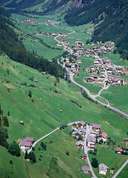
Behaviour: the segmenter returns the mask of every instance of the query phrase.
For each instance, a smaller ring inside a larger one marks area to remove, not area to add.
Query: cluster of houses
[[[45,24],[49,26],[55,26],[59,24],[59,22],[49,19],[45,21]]]
[[[115,150],[115,151],[117,154],[128,155],[128,138],[125,138],[123,141],[123,146],[121,147],[117,147]]]
[[[39,31],[41,32],[37,32],[36,35],[39,36],[43,35],[49,37],[56,37],[58,35],[62,35],[62,33],[55,33],[49,32],[45,32]]]
[[[82,55],[83,57],[85,53],[84,50],[85,52],[85,47],[83,42],[79,41],[76,41],[74,47],[71,49],[73,50],[72,53],[78,60]]]
[[[33,18],[28,18],[22,21],[23,24],[31,25],[35,25],[36,24],[36,20]]]
[[[123,77],[122,79],[122,75],[127,75],[127,72],[128,68],[123,67],[121,66],[117,66],[113,64],[112,64],[111,60],[106,59],[102,58],[101,59],[98,55],[95,59],[95,60],[92,66],[90,66],[87,70],[90,75],[90,76],[86,78],[86,82],[92,83],[96,83],[102,85],[106,84],[104,85],[108,86],[106,85],[123,85],[127,84],[127,81],[124,81]]]
[[[84,50],[84,55],[88,57],[90,56],[94,57],[98,55],[99,56],[102,54],[107,54],[105,53],[112,52],[115,48],[115,46],[113,42],[109,41],[108,41],[104,43],[100,42],[98,42],[91,47],[93,48],[88,48]]]
[[[64,47],[65,50],[69,52],[70,56],[63,58],[62,61],[65,66],[70,69],[70,70],[74,75],[78,75],[80,71],[80,62],[81,64],[80,57],[83,56],[88,56],[95,57],[95,61],[94,61],[93,65],[88,68],[87,71],[90,75],[85,80],[85,82],[91,83],[95,83],[106,87],[112,85],[126,85],[128,82],[128,81],[124,80],[124,75],[128,75],[128,68],[126,67],[114,65],[111,61],[112,60],[101,58],[100,55],[103,54],[110,52],[111,52],[114,50],[115,46],[113,42],[104,42],[106,43],[99,42],[93,45],[93,46],[94,47],[85,49],[84,44],[80,41],[76,41],[74,46],[72,48],[70,47],[69,46],[68,42],[66,42],[65,37],[64,35],[60,35],[58,39],[59,40],[59,44]]]
[[[100,163],[99,166],[99,174],[105,176],[106,176],[107,173],[109,168],[108,167],[106,164],[102,163]],[[81,167],[81,170],[85,173],[83,174],[90,175],[91,177],[91,172],[89,166],[90,165],[85,164],[85,165]]]
[[[115,48],[115,47],[114,43],[109,41],[104,43],[100,42],[98,42],[95,44],[90,48],[85,48],[85,47],[84,43],[80,41],[76,41],[75,44],[72,49],[73,51],[73,55],[74,55],[79,58],[79,57],[84,56],[90,57],[88,56],[94,57],[98,55],[104,54],[110,52],[112,52]]]
[[[76,140],[76,146],[79,148],[84,148],[85,144],[87,146],[88,150],[93,150],[93,152],[96,147],[96,143],[100,142],[101,141],[105,143],[106,141],[107,143],[108,136],[106,132],[102,131],[101,126],[98,124],[90,124],[86,123],[83,121],[77,121],[79,122],[75,122],[72,126],[72,135]]]
[[[80,69],[80,65],[81,61],[80,60],[78,61],[77,59],[77,63],[74,57],[73,59],[71,55],[70,57],[64,58],[62,56],[62,60],[61,60],[65,66],[66,67],[69,69],[70,69],[71,72],[75,75],[79,74]]]
[[[102,142],[106,143],[108,138],[108,134],[102,130],[100,125],[98,124],[92,123],[90,124],[83,121],[76,121],[72,126],[72,136],[75,138],[76,142],[76,146],[81,149],[83,149],[84,154],[82,158],[84,160],[88,159],[87,158],[86,154],[88,154],[87,152],[91,150],[92,151],[94,151],[96,147],[96,143]],[[99,166],[99,174],[104,175],[106,175],[108,170],[108,166],[103,163],[100,163]],[[90,169],[88,165],[83,165],[81,169],[86,174],[90,174]]]
[[[61,61],[65,66],[66,67],[75,75],[78,75],[80,71],[80,66],[81,62],[80,58],[84,53],[83,54],[84,49],[84,45],[81,41],[77,41],[75,42],[75,46],[71,47],[73,48],[70,47],[68,42],[66,41],[65,40],[63,36],[63,38],[59,37],[61,38],[60,42],[63,47],[64,47],[65,51],[66,51],[70,54],[68,56],[64,58],[62,57]]]
[[[127,71],[128,69],[118,66],[113,65],[111,61],[103,58],[99,57],[101,54],[111,52],[114,50],[115,46],[113,42],[109,42],[103,43],[100,42],[96,44],[94,44],[92,48],[87,48],[85,49],[84,43],[80,41],[76,41],[74,46],[72,47],[70,47],[68,42],[66,42],[65,37],[64,35],[60,35],[58,38],[58,45],[59,45],[63,46],[65,50],[69,52],[70,56],[66,57],[61,60],[64,65],[68,68],[69,68],[71,72],[75,75],[78,75],[80,71],[80,62],[81,64],[80,57],[83,56],[90,56],[95,57],[95,60],[93,65],[88,69],[88,73],[92,75],[88,77],[87,77],[85,81],[91,83],[96,83],[104,86],[105,85],[123,85],[127,83],[121,78],[122,73],[123,74],[127,74],[128,73]]]
[[[38,25],[36,24],[40,25],[38,24],[44,24],[48,26],[55,26],[59,24],[59,22],[55,21],[49,19],[44,22],[42,21],[43,22],[39,22],[34,18],[30,18],[32,17],[28,18],[27,18],[23,20],[22,21],[23,24],[32,25]]]
[[[115,149],[115,151],[117,154],[128,155],[128,148],[118,147]]]

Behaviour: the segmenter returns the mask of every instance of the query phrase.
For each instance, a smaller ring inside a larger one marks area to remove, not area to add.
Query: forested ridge
[[[47,72],[50,74],[55,76],[56,77],[63,77],[63,72],[62,68],[58,65],[56,60],[55,60],[52,62],[45,59],[42,58],[44,57],[41,57],[33,53],[28,52],[24,46],[22,42],[18,37],[18,36],[14,30],[15,27],[9,17],[11,17],[10,16],[9,12],[0,7],[0,51],[6,54],[12,59],[16,61],[24,64],[34,68],[42,72],[43,71]]]

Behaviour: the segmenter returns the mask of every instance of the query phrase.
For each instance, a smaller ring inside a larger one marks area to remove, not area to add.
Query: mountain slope
[[[71,25],[79,25],[84,24],[89,22],[93,22],[95,25],[95,29],[93,39],[95,41],[104,41],[111,40],[115,42],[117,47],[118,47],[119,52],[123,54],[124,57],[128,57],[128,46],[127,42],[128,38],[127,32],[128,24],[128,1],[121,0],[117,1],[113,0],[106,0],[104,1],[100,0],[96,0],[89,4],[88,5],[83,3],[83,5],[79,8],[74,8],[68,11],[67,15],[65,16],[65,20]]]
[[[4,113],[10,112],[9,121],[9,143],[14,140],[18,141],[19,138],[30,136],[36,139],[46,134],[61,124],[76,120],[84,120],[88,122],[99,123],[101,124],[103,129],[118,143],[126,136],[128,124],[127,120],[121,118],[114,113],[105,109],[81,96],[79,90],[63,80],[58,81],[49,75],[43,75],[39,72],[22,64],[17,63],[11,60],[6,55],[0,55],[0,100],[1,105],[4,110]],[[55,134],[44,141],[47,146],[47,151],[43,151],[39,145],[35,151],[37,163],[33,164],[24,160],[23,155],[19,158],[12,156],[4,149],[0,146],[0,177],[5,178],[9,177],[14,178],[29,178],[27,177],[36,178],[40,178],[44,177],[49,178],[62,177],[61,170],[63,173],[63,178],[71,177],[76,178],[89,178],[80,171],[81,165],[85,165],[85,161],[80,160],[82,155],[75,146],[74,141],[67,130],[63,131],[59,131]],[[51,162],[53,157],[57,158],[59,164],[51,168]],[[113,164],[124,159],[116,155],[116,162],[114,159]],[[32,93],[32,99],[28,95],[30,90]],[[69,151],[70,155],[68,157],[65,153]],[[21,119],[24,123],[24,125],[20,124]],[[22,173],[18,174],[20,169],[22,169]],[[9,164],[11,159],[14,164]],[[74,160],[77,160],[74,166]],[[51,174],[48,174],[49,170]]]
[[[43,57],[40,57],[27,51],[25,47],[15,31],[16,30],[15,27],[11,21],[9,17],[9,13],[2,8],[0,10],[0,50],[6,54],[12,59],[19,62],[32,67],[40,71],[44,71],[49,73],[57,77],[63,77],[63,72],[62,68],[58,65],[56,61],[53,61],[51,62],[47,60],[44,60]]]
[[[18,11],[19,10],[25,9],[25,8],[33,6],[39,3],[41,1],[37,0],[28,0],[30,1],[22,0],[18,1],[14,0],[1,0],[0,5],[2,5],[6,7],[11,8],[14,10]]]
[[[127,44],[128,37],[127,33],[128,23],[128,0],[118,0],[120,1],[112,0],[77,0],[71,1],[73,0],[67,1],[69,0],[50,0],[52,1],[44,0],[33,0],[27,1],[23,0],[19,1],[10,0],[12,1],[5,0],[1,0],[0,4],[13,9],[13,10],[17,11],[27,10],[33,13],[34,13],[42,15],[52,13],[59,12],[59,14],[65,14],[65,21],[70,25],[78,25],[85,24],[91,22],[92,22],[96,25],[93,38],[94,41],[104,41],[111,40],[115,42],[119,52],[125,57],[127,58],[128,56],[128,42]]]
[[[31,9],[29,8],[34,8],[34,12],[40,12],[40,14],[45,14],[50,13],[54,11],[55,12],[58,8],[62,9],[63,6],[65,10],[66,4],[67,4],[71,1],[67,0],[50,0],[52,1],[46,0],[28,0],[30,1],[22,0],[18,1],[12,0],[3,0],[0,2],[0,6],[1,5],[5,7],[9,8],[13,11],[17,12],[19,11],[23,11],[27,9],[27,8]],[[39,6],[39,11],[38,9]]]

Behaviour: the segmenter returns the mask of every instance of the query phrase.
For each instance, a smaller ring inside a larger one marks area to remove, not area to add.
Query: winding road
[[[128,120],[128,114],[115,107],[111,106],[108,102],[108,104],[103,103],[103,102],[98,100],[95,95],[92,95],[88,89],[82,85],[78,83],[74,80],[74,74],[70,71],[69,70],[69,69],[65,67],[66,71],[67,71],[68,79],[74,84],[84,91],[86,93],[87,97],[91,99],[92,101],[101,105],[118,114],[122,116]]]
[[[74,74],[66,67],[65,66],[63,63],[62,65],[58,59],[58,64],[62,66],[66,71],[67,72],[68,80],[70,81],[81,89],[86,93],[87,97],[91,99],[91,101],[92,101],[99,104],[112,111],[127,119],[128,121],[128,113],[124,112],[117,108],[112,106],[111,105],[108,100],[107,100],[104,98],[107,102],[108,103],[105,103],[101,101],[98,99],[97,98],[99,95],[100,97],[100,95],[102,91],[107,89],[109,86],[107,88],[104,81],[104,87],[99,91],[98,95],[96,95],[91,94],[91,92],[84,86],[80,84],[74,80]],[[68,53],[72,54],[72,49],[69,47],[65,46],[65,44],[62,40],[62,42],[57,38],[62,37],[68,36],[66,35],[61,35],[63,34],[59,35],[61,34],[58,35],[54,38],[57,43],[62,45],[60,46],[63,46],[64,50],[70,52]],[[108,77],[105,71],[105,77],[106,75],[105,79],[105,81],[107,77]]]
[[[87,146],[86,145],[87,135],[91,133],[90,132],[89,125],[87,125],[86,132],[86,134],[84,142],[84,154],[87,155],[87,161],[90,171],[92,175],[92,178],[98,178],[95,173],[92,166],[89,158],[88,151],[89,151]],[[51,135],[60,130],[60,127],[58,127],[56,128],[47,134],[41,137],[33,143],[32,147],[27,151],[29,155],[29,153],[34,149],[32,148],[35,148],[37,144]],[[116,178],[128,163],[128,160],[125,161],[125,162],[114,175],[112,178]],[[78,122],[76,121],[72,122],[71,122],[66,125],[68,127],[72,126],[75,122]]]
[[[107,103],[109,104],[106,104],[100,101],[96,98],[98,96],[91,94],[91,93],[86,87],[80,84],[74,80],[74,75],[67,67],[66,68],[64,64],[62,65],[59,61],[58,59],[58,64],[60,65],[66,70],[68,79],[70,82],[77,86],[85,92],[88,98],[90,98],[92,101],[101,105],[118,114],[122,116],[128,120],[128,114],[115,107],[111,106],[109,102]]]
[[[107,88],[104,81],[104,86],[98,93],[98,95],[95,95],[91,94],[91,92],[84,86],[80,84],[74,80],[74,74],[68,69],[70,68],[65,67],[65,65],[60,63],[59,59],[58,62],[58,64],[62,66],[66,71],[68,79],[70,82],[77,86],[85,92],[88,98],[92,99],[90,100],[92,101],[99,104],[104,107],[107,108],[112,111],[120,115],[126,119],[128,119],[128,114],[124,112],[117,108],[110,105],[109,101],[108,100],[107,104],[97,99],[97,98],[102,92],[104,90],[108,89],[109,85]],[[88,149],[86,145],[86,138],[88,137],[85,137],[84,151],[84,154],[88,155],[87,156],[87,160],[92,176],[92,178],[98,178],[95,174],[95,172],[93,170],[89,157],[88,153]],[[46,138],[60,129],[60,127],[58,127],[46,135],[40,138],[35,142],[33,143],[32,148],[33,148],[42,140]],[[66,47],[62,41],[61,43],[59,39],[58,41],[58,37],[64,37],[64,35],[60,35],[60,34],[58,35],[54,38],[57,43],[64,47],[64,50],[69,51],[67,52],[71,53],[71,47],[67,48],[67,45]],[[126,160],[126,161],[114,175],[112,178],[116,178],[128,163],[128,160]],[[71,126],[73,123],[74,122],[67,124],[67,126]],[[105,78],[106,79],[107,77],[107,73]]]
[[[47,134],[41,137],[33,143],[32,147],[27,151],[28,153],[29,154],[37,144],[51,135],[61,129],[59,128],[61,127],[58,127],[56,128]],[[97,176],[96,176],[94,171],[93,170],[91,163],[89,159],[88,153],[88,149],[86,145],[86,138],[88,137],[85,137],[85,139],[84,144],[85,142],[84,147],[84,154],[88,155],[87,156],[87,162],[89,166],[91,173],[93,177],[93,178],[97,178]],[[68,127],[72,126],[75,122],[78,122],[76,121],[72,122],[71,122],[66,125]],[[89,130],[87,125],[87,132]]]

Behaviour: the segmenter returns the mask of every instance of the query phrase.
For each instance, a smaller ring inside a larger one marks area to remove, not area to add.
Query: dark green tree
[[[28,156],[32,163],[36,163],[36,157],[34,152],[33,151],[29,153],[29,156]]]
[[[6,128],[0,127],[0,145],[5,147],[8,148],[8,143],[7,141],[8,137],[8,132]]]
[[[95,158],[93,158],[91,162],[91,165],[95,168],[97,168],[99,164],[97,159]]]
[[[29,155],[26,150],[24,158],[27,159],[29,159]]]
[[[9,117],[5,116],[3,118],[3,124],[5,127],[9,127],[9,123],[8,118]]]
[[[44,148],[45,152],[47,149],[47,145],[45,143],[41,142],[41,144],[40,144],[43,150]]]
[[[33,91],[29,90],[28,95],[31,99],[32,97],[32,92]]]
[[[20,156],[20,148],[18,144],[14,141],[14,142],[10,144],[8,148],[8,152],[15,156]]]

